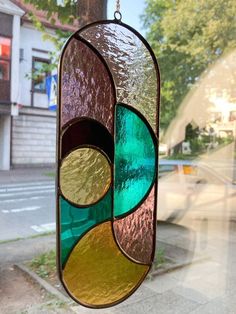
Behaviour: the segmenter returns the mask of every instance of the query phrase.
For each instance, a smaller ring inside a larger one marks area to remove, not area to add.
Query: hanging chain
[[[116,12],[120,12],[120,0],[117,0],[116,3]]]
[[[115,20],[120,21],[121,21],[122,17],[122,15],[120,11],[120,0],[116,0],[116,9],[114,13],[114,16]]]

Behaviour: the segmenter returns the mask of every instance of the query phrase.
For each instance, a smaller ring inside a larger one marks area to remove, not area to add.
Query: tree
[[[85,25],[98,20],[106,19],[107,15],[107,0],[38,0],[24,0],[25,3],[29,3],[34,5],[36,9],[41,10],[47,12],[47,19],[53,26],[58,18],[62,24],[66,24],[73,25],[78,28],[82,27]],[[43,68],[37,72],[27,76],[35,78],[42,72],[50,72],[57,67],[58,61],[58,53],[61,49],[64,43],[71,33],[67,31],[62,31],[59,29],[55,29],[55,36],[50,35],[46,30],[45,26],[39,21],[35,15],[31,13],[29,15],[36,28],[42,32],[44,39],[52,41],[55,47],[55,51],[50,53],[51,64],[45,64]]]
[[[34,5],[37,9],[42,10],[47,12],[47,16],[50,22],[53,24],[55,23],[55,14],[63,24],[73,24],[76,19],[78,19],[79,27],[81,27],[88,23],[93,22],[97,20],[105,19],[107,10],[107,0],[59,0],[61,1],[55,0],[24,0],[25,3],[30,3]]]
[[[236,0],[231,0],[146,0],[146,8],[143,17],[144,26],[148,29],[147,37],[157,56],[160,66],[162,81],[162,96],[161,127],[165,130],[176,113],[178,107],[193,84],[197,82],[201,74],[207,70],[208,66],[225,53],[236,46]]]

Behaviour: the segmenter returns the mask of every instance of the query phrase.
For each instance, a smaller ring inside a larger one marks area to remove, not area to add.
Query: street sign
[[[46,88],[48,99],[48,106],[49,110],[55,111],[57,107],[57,74],[49,76],[46,79]]]

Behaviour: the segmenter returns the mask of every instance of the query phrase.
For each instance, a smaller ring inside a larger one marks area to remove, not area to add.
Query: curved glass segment
[[[115,93],[114,84],[108,69],[98,54],[86,43],[79,39],[72,38],[67,45],[62,56],[60,74],[60,84],[61,88],[60,95],[61,100],[60,109],[60,127],[61,127],[74,118],[81,117],[87,117],[95,119],[106,126],[109,131],[113,134],[113,116],[112,112],[115,102]]]
[[[116,109],[115,143],[115,165],[114,188],[114,217],[118,217],[128,213],[133,210],[142,202],[149,192],[156,178],[156,160],[157,148],[154,136],[144,119],[130,108],[128,108],[122,104],[117,104]]]
[[[134,260],[140,263],[149,264],[152,262],[152,259],[155,248],[155,228],[154,224],[156,224],[155,217],[156,202],[155,193],[155,187],[153,187],[150,193],[144,202],[137,208],[135,212],[121,219],[115,220],[113,224],[113,228],[116,238],[117,242],[124,252]]]
[[[112,135],[109,132],[103,125],[95,120],[86,118],[78,118],[80,119],[75,119],[69,122],[69,124],[63,131],[61,139],[61,158],[63,158],[71,151],[77,147],[85,145],[90,146],[97,147],[103,151],[109,158],[111,162],[113,162],[114,156],[114,143]]]
[[[159,90],[160,80],[155,59],[151,54],[151,50],[147,49],[147,44],[142,40],[140,34],[139,36],[128,28],[123,24],[114,23],[109,21],[99,24],[92,24],[79,31],[79,35],[92,44],[106,61],[114,78],[117,89],[117,101],[127,104],[134,107],[142,113],[155,131],[157,128],[157,101],[159,97]]]
[[[120,250],[115,243],[112,231],[111,222],[106,222],[89,231],[75,246],[70,255],[63,271],[63,280],[66,287],[74,298],[78,300],[84,305],[88,304],[93,307],[102,307],[111,305],[117,303],[126,298],[138,287],[144,278],[148,271],[150,266],[137,264],[128,259]]]
[[[74,206],[68,202],[61,196],[59,200],[60,214],[61,225],[60,232],[60,239],[61,253],[60,251],[61,264],[63,268],[67,260],[69,254],[82,235],[94,226],[100,223],[112,218],[112,211],[111,209],[112,199],[111,189],[104,198],[98,203],[94,205],[84,208],[79,208]]]

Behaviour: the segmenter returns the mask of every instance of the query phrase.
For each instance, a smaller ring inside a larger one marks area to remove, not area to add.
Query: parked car
[[[222,219],[224,220],[236,215],[236,186],[231,183],[226,177],[224,177],[206,164],[195,161],[183,160],[173,160],[161,159],[159,163],[159,170],[158,174],[159,180],[158,211],[158,219],[177,222],[182,219]]]

